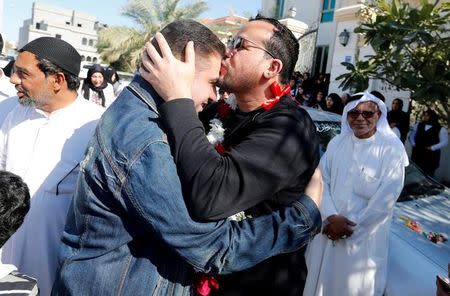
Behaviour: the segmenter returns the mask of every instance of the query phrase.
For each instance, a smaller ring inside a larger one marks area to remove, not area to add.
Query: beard
[[[219,87],[225,91],[229,93],[240,93],[245,92],[253,87],[257,85],[257,82],[248,75],[246,75],[242,73],[238,75],[234,75],[229,72],[228,72],[220,79],[219,83]]]
[[[38,95],[40,96],[36,96],[39,98],[32,98],[26,95],[21,98],[18,99],[20,105],[21,104],[23,106],[30,106],[39,109],[43,106],[47,105],[51,102],[51,98],[49,96],[42,94]]]

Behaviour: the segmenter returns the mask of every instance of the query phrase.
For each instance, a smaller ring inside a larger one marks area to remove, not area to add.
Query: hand
[[[309,196],[314,202],[317,206],[319,208],[322,200],[323,188],[323,184],[321,172],[319,168],[316,168],[316,169],[305,189],[305,194]]]
[[[192,90],[195,74],[195,55],[193,42],[190,41],[186,44],[184,62],[177,59],[173,54],[162,33],[156,33],[155,38],[160,48],[162,55],[160,55],[154,46],[149,42],[146,43],[143,54],[142,64],[139,70],[142,77],[151,84],[158,94],[166,101],[168,101],[179,98],[192,98]]]
[[[332,215],[327,218],[328,224],[323,228],[322,233],[326,235],[329,238],[333,240],[342,239],[349,237],[354,233],[352,227],[356,226],[356,223],[348,219],[344,216],[340,215]]]

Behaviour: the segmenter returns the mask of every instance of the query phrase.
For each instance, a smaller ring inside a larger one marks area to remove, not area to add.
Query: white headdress
[[[378,132],[386,136],[392,137],[396,137],[396,136],[389,126],[387,119],[387,108],[383,101],[382,101],[375,96],[367,92],[362,93],[357,93],[352,96],[363,95],[360,99],[349,102],[344,108],[341,121],[341,134],[345,135],[349,133],[353,133],[353,132],[347,120],[347,113],[361,103],[365,102],[370,101],[377,104],[378,108],[381,113],[380,117],[377,123],[377,132]]]
[[[347,113],[351,110],[355,108],[358,104],[369,101],[376,103],[381,114],[376,126],[377,130],[376,132],[382,135],[387,138],[400,143],[399,147],[401,147],[404,151],[404,147],[403,145],[395,134],[390,127],[387,120],[387,108],[383,101],[371,94],[367,92],[353,94],[353,96],[363,95],[360,99],[349,102],[344,108],[341,121],[341,136],[345,136],[353,132],[348,122],[347,117]],[[408,157],[405,150],[404,152],[404,165],[407,166],[408,164]]]

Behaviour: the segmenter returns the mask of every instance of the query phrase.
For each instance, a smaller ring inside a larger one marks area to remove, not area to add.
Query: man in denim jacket
[[[269,215],[239,222],[228,220],[206,223],[194,222],[189,215],[182,197],[181,187],[165,133],[161,128],[158,108],[164,102],[150,85],[138,75],[104,114],[89,145],[81,167],[77,188],[72,205],[69,211],[60,251],[60,265],[53,291],[53,295],[192,295],[193,276],[196,271],[216,273],[231,273],[248,268],[261,261],[277,254],[298,250],[311,240],[321,227],[321,218],[315,201],[304,194],[291,206]],[[194,41],[196,55],[196,87],[193,91],[193,97],[199,102],[208,97],[215,98],[215,77],[219,75],[220,63],[224,53],[224,47],[213,33],[199,23],[184,20],[170,24],[162,31],[173,51],[180,58],[186,45],[193,46],[189,39]]]

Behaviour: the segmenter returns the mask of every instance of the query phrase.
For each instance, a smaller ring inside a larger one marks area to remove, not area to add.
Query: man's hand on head
[[[160,33],[156,33],[155,38],[160,48],[162,56],[160,55],[154,46],[149,42],[146,43],[143,54],[142,63],[139,72],[144,79],[151,84],[158,94],[166,101],[168,101],[179,98],[192,98],[192,90],[195,73],[195,55],[193,42],[189,41],[186,46],[184,62],[177,59],[173,54],[164,36]]]

